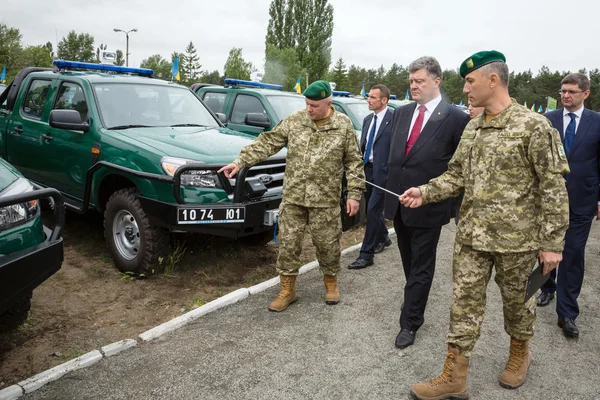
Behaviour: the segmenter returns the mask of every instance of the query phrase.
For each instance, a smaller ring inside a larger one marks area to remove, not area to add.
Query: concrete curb
[[[26,380],[19,382],[18,385],[22,387],[25,393],[31,393],[47,383],[55,380],[72,371],[92,365],[100,361],[103,357],[99,350],[95,350],[79,357],[38,374]]]
[[[126,339],[102,347],[100,350],[94,350],[79,357],[40,373],[16,384],[0,390],[0,400],[12,400],[17,399],[26,393],[31,393],[46,384],[59,378],[72,371],[90,366],[102,360],[103,357],[110,357],[138,345],[138,341],[131,339]],[[247,288],[241,288],[225,295],[158,326],[144,332],[137,336],[144,342],[148,342],[175,330],[207,314],[245,299],[251,295],[257,294],[271,287],[278,285],[280,281],[279,276]],[[304,274],[319,267],[318,261],[312,261],[302,266],[299,270],[299,274]],[[342,250],[340,254],[344,255],[361,248],[361,243]],[[387,231],[392,235],[395,229],[391,228]]]

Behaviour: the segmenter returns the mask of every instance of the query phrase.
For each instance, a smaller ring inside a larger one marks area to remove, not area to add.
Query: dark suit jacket
[[[378,130],[375,135],[372,151],[373,153],[373,169],[374,183],[385,188],[388,168],[387,166],[389,157],[390,147],[390,140],[391,124],[393,113],[388,109],[385,114]],[[364,118],[361,135],[360,146],[363,156],[365,151],[369,132],[369,128],[374,115],[373,113]]]
[[[392,123],[391,148],[388,166],[388,175],[386,188],[396,193],[401,194],[409,188],[425,184],[430,180],[442,174],[447,170],[447,166],[458,145],[463,131],[470,119],[469,115],[442,100],[423,128],[417,140],[408,155],[404,155],[413,114],[418,104],[406,105],[395,110]],[[446,224],[454,214],[456,199],[448,199],[438,203],[432,203],[413,209],[401,206],[397,197],[386,193],[385,204],[385,217],[393,220],[399,207],[403,223],[407,226],[424,228],[442,226]]]
[[[571,214],[582,216],[594,216],[597,211],[597,206],[600,196],[599,186],[600,182],[600,114],[584,108],[570,153],[567,157],[570,169],[570,173],[565,176]],[[558,131],[564,144],[564,137],[563,108],[544,114]]]

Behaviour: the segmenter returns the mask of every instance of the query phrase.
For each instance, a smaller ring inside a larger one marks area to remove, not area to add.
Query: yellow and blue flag
[[[5,83],[6,81],[6,66],[4,66],[2,70],[2,73],[0,75],[0,81],[1,83]]]
[[[538,113],[542,113],[543,111],[543,109],[541,105],[540,104],[538,111]]]
[[[405,96],[405,100],[409,100],[409,92],[407,88]]]
[[[526,108],[529,107],[527,105],[527,101],[526,103],[525,101],[523,106]]]
[[[300,94],[302,93],[301,86],[301,77],[298,77],[297,81],[294,88],[298,94]]]
[[[176,56],[173,62],[172,69],[171,74],[172,72],[172,78],[178,81],[182,80],[181,79],[179,69],[179,63],[178,56]]]
[[[535,106],[535,105],[534,103],[531,107],[531,111],[535,111],[534,112],[536,111]]]
[[[363,83],[360,94],[362,96],[360,97],[365,97],[365,94],[364,83]]]

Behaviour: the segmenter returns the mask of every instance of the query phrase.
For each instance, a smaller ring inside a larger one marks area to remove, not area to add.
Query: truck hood
[[[5,189],[11,184],[19,178],[23,176],[7,162],[0,158],[0,193]]]
[[[158,127],[154,128],[136,128],[108,131],[116,137],[131,142],[136,142],[152,148],[157,154],[188,159],[208,163],[229,163],[239,155],[241,149],[255,140],[254,136],[249,135],[223,128],[199,127]],[[285,156],[285,149],[278,153],[278,156]]]

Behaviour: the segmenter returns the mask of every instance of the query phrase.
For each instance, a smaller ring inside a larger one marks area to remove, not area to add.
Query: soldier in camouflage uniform
[[[296,300],[295,283],[300,265],[300,257],[305,231],[308,226],[315,247],[320,268],[323,273],[326,292],[326,304],[338,304],[339,292],[336,276],[340,268],[340,240],[342,232],[340,202],[344,169],[351,175],[364,179],[363,165],[356,134],[349,118],[333,109],[330,84],[325,81],[315,81],[304,92],[307,106],[305,110],[297,111],[282,121],[271,131],[262,133],[255,142],[245,147],[234,162],[222,168],[228,178],[234,175],[242,168],[256,164],[281,150],[284,146],[288,147],[284,180],[282,202],[279,209],[280,247],[276,270],[280,276],[281,291],[269,307],[270,311],[283,311]],[[348,198],[345,210],[351,217],[358,212],[359,201],[365,188],[363,182],[348,175]]]
[[[411,394],[418,399],[468,398],[467,373],[469,358],[480,333],[486,302],[486,291],[493,266],[496,271],[495,280],[502,293],[505,330],[511,337],[508,363],[498,379],[502,387],[517,388],[524,383],[531,360],[528,344],[534,332],[536,302],[534,297],[524,302],[528,277],[539,255],[544,264],[544,273],[549,273],[561,259],[569,213],[564,175],[569,171],[564,151],[558,133],[545,118],[519,105],[508,94],[508,69],[503,55],[495,51],[484,51],[471,56],[460,67],[461,74],[466,80],[464,91],[473,105],[486,107],[483,114],[471,120],[465,129],[456,152],[449,164],[447,172],[425,185],[407,190],[399,199],[405,206],[414,207],[452,197],[465,189],[457,230],[453,261],[453,298],[447,342],[448,348],[443,373],[429,382],[411,386]]]

